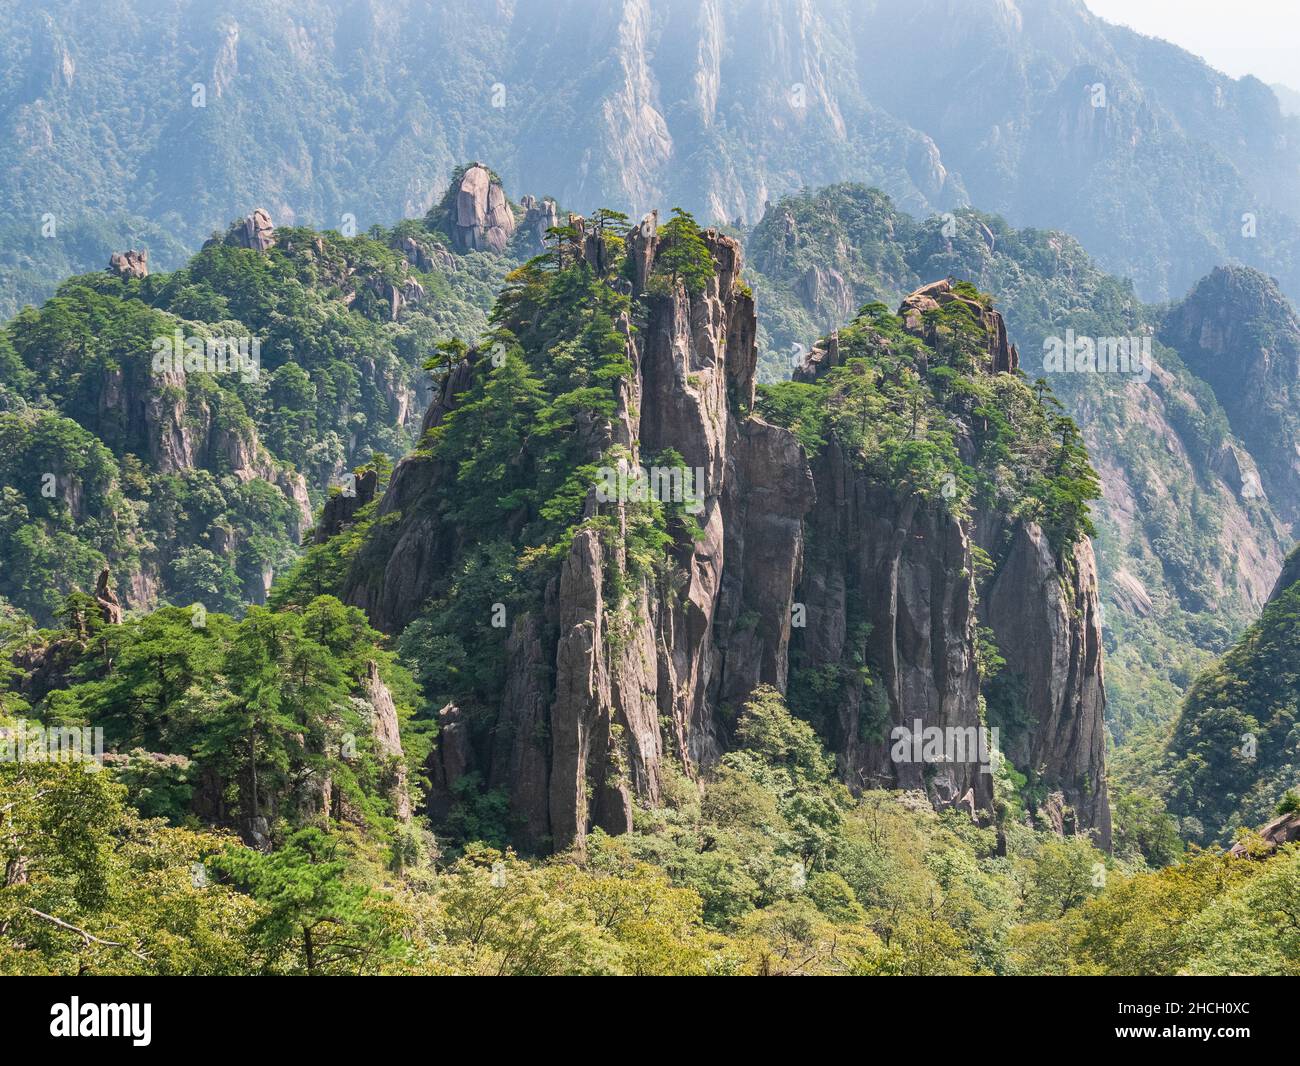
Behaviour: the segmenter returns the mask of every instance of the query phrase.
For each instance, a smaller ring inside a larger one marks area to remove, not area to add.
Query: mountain
[[[629,833],[642,806],[658,806],[672,765],[693,777],[733,747],[734,710],[761,684],[776,688],[834,751],[840,776],[856,789],[884,784],[925,790],[935,804],[993,810],[993,769],[966,756],[943,765],[897,753],[895,730],[980,732],[996,660],[1010,679],[988,702],[987,724],[998,727],[1038,814],[1109,842],[1099,610],[1086,504],[1097,488],[1076,430],[1018,378],[1000,315],[970,286],[919,291],[897,313],[870,307],[814,351],[799,381],[756,390],[756,313],[736,242],[679,214],[660,226],[653,215],[623,236],[600,218],[567,226],[552,251],[513,274],[493,314],[493,331],[448,372],[422,426],[423,445],[397,465],[384,495],[368,507],[338,594],[399,640],[439,711],[443,740],[431,769],[431,806],[450,812],[494,791],[506,797],[511,838],[533,850],[580,846],[592,828]]]
[[[403,459],[356,465],[350,492],[320,493],[308,545],[242,617],[190,607],[123,608],[108,579],[62,597],[42,629],[0,603],[0,743],[34,746],[102,735],[101,773],[61,759],[0,759],[0,800],[8,825],[0,911],[0,972],[19,974],[1082,974],[1291,972],[1298,956],[1284,916],[1299,877],[1288,814],[1229,854],[1188,855],[1156,800],[1127,787],[1111,792],[1106,765],[1102,609],[1089,535],[1097,483],[1075,424],[1019,366],[1023,357],[994,301],[969,282],[939,280],[849,312],[804,351],[793,380],[759,383],[757,293],[737,241],[680,213],[631,226],[609,211],[555,225],[538,255],[513,269],[552,210],[535,202],[514,208],[487,168],[465,166],[426,219],[358,239],[279,226],[255,210],[174,275],[144,275],[144,257],[128,252],[24,320],[46,320],[52,371],[37,394],[36,333],[5,349],[6,404],[27,417],[90,418],[77,382],[99,389],[112,356],[145,396],[135,431],[153,441],[170,411],[130,360],[161,323],[226,300],[224,321],[292,329],[297,352],[329,351],[373,325],[396,346],[392,372],[418,396],[413,367],[433,374],[432,399]],[[272,408],[250,404],[249,433],[306,448],[344,423],[343,407],[296,408],[293,438],[273,437]],[[198,394],[213,412],[259,392],[182,365],[170,403]],[[103,455],[150,483],[149,451],[114,453],[129,420],[95,422]],[[489,317],[472,299],[475,264],[504,283]],[[476,340],[406,337],[428,315]],[[345,360],[303,360],[309,381],[328,382]],[[400,433],[396,407],[375,408],[370,431]],[[205,440],[188,407],[180,439]],[[902,262],[905,241],[871,254]],[[271,306],[256,320],[245,303],[261,295]]]
[[[498,179],[482,166],[460,167],[443,200],[422,219],[352,237],[275,225],[268,211],[254,210],[171,274],[151,273],[147,253],[114,254],[108,270],[68,279],[42,307],[24,309],[0,334],[0,468],[6,505],[0,528],[0,595],[46,624],[71,589],[91,590],[104,567],[112,571],[126,609],[147,609],[164,600],[226,612],[264,601],[276,576],[289,566],[317,508],[330,492],[353,491],[350,470],[409,449],[429,387],[424,365],[448,334],[472,339],[487,326],[486,313],[507,271],[539,245],[537,232],[554,219],[554,204],[508,205]]]
[[[1300,315],[1299,122],[1286,91],[1222,76],[1184,51],[1093,18],[1081,0],[227,0],[17,2],[0,7],[0,420],[0,975],[1267,975],[1300,973],[1300,774],[1295,651],[1300,623]]]
[[[290,582],[279,600],[344,589],[337,534],[371,501],[390,456],[401,456],[431,425],[416,421],[430,365],[438,376],[457,354],[434,349],[450,333],[472,341],[484,331],[493,290],[559,220],[554,201],[511,204],[493,170],[465,165],[425,218],[351,238],[274,225],[268,213],[254,211],[173,275],[150,274],[147,256],[115,255],[110,271],[69,281],[49,305],[22,313],[3,334],[12,350],[2,455],[12,507],[0,533],[12,560],[4,595],[45,624],[54,617],[66,591],[96,589],[105,568],[127,611],[167,601],[226,611],[266,600],[276,579],[290,573],[317,508],[328,503],[307,552],[331,577]],[[1256,618],[1282,565],[1298,505],[1290,406],[1300,340],[1294,313],[1271,279],[1245,268],[1215,271],[1178,305],[1144,305],[1127,284],[1104,274],[1072,239],[1051,231],[1014,230],[998,217],[962,210],[917,222],[874,189],[836,186],[779,200],[743,239],[754,261],[746,273],[760,307],[751,324],[759,351],[755,376],[773,385],[872,300],[895,305],[930,279],[965,275],[1000,293],[1008,334],[1030,378],[1043,375],[1077,421],[1101,478],[1098,524],[1101,636],[1108,653],[1108,729],[1118,744],[1117,773],[1142,789],[1154,789],[1153,768],[1191,681]],[[153,340],[184,336],[254,338],[263,346],[259,376],[206,374],[170,378],[151,373]],[[1052,372],[1043,366],[1045,341],[1072,333],[1087,337],[1151,336],[1150,377]],[[872,773],[847,752],[857,711],[846,706],[816,712],[847,773]],[[431,586],[399,569],[391,584],[410,604],[377,623],[400,630]],[[1007,669],[1000,684],[1004,692],[1031,683],[1037,667]],[[430,564],[419,545],[400,545],[430,576],[455,559]],[[856,544],[862,534],[836,527],[829,540]],[[63,559],[56,582],[43,578],[55,553]],[[361,375],[344,365],[362,349]]]
[[[427,427],[416,421],[429,365],[446,366],[434,342],[452,333],[471,341],[485,330],[492,291],[559,219],[553,201],[510,205],[492,170],[465,165],[425,219],[351,238],[279,226],[254,212],[173,275],[149,275],[147,260],[118,255],[111,271],[68,281],[52,303],[19,316],[4,334],[13,349],[3,450],[12,509],[1,533],[11,559],[5,596],[44,623],[53,618],[67,590],[93,590],[106,567],[128,611],[167,601],[226,611],[265,601],[277,577],[289,574],[316,509],[329,502],[308,553],[343,569],[332,537],[371,499],[389,456],[401,456]],[[1141,304],[1127,284],[1104,274],[1071,238],[1052,232],[1013,229],[997,217],[964,210],[917,222],[874,189],[837,186],[780,200],[743,239],[753,258],[745,274],[756,294],[757,377],[775,383],[867,302],[896,303],[934,277],[969,276],[1000,293],[1008,331],[1031,378],[1043,374],[1044,340],[1073,333],[1094,337],[1151,335],[1151,377],[1045,373],[1081,429],[1101,478],[1098,524],[1101,633],[1108,653],[1109,731],[1119,743],[1118,772],[1145,788],[1181,700],[1196,675],[1255,619],[1281,569],[1297,507],[1287,397],[1300,342],[1293,311],[1270,280],[1244,268],[1214,272],[1179,305]],[[253,337],[263,345],[260,376],[184,375],[184,396],[148,368],[153,337]],[[415,604],[428,586],[401,573],[394,587]],[[826,711],[828,735],[850,729],[839,711]],[[344,364],[355,350],[368,351],[359,380]],[[81,353],[96,321],[103,323],[88,363]],[[53,583],[42,577],[56,552],[64,560]],[[309,591],[343,591],[335,574]],[[410,620],[401,613],[378,621],[391,630]],[[54,473],[54,495],[44,495],[44,472]]]
[[[12,208],[2,233],[0,312],[40,298],[66,274],[97,269],[113,250],[147,246],[157,267],[175,269],[212,231],[259,203],[282,225],[367,226],[425,212],[462,159],[491,159],[509,188],[536,189],[579,211],[605,205],[636,213],[677,203],[709,222],[757,222],[768,202],[796,190],[848,180],[877,185],[917,215],[973,204],[1022,225],[1064,228],[1148,300],[1178,296],[1217,264],[1240,260],[1276,276],[1289,296],[1300,294],[1297,259],[1300,119],[1282,112],[1276,94],[1256,78],[1230,79],[1180,49],[1096,19],[1080,0],[872,0],[621,0],[380,2],[376,0],[231,0],[216,8],[189,0],[142,10],[121,0],[97,6],[54,0],[39,11],[20,3],[0,14],[0,142],[12,164],[0,178],[0,195]]]
[[[1247,446],[1257,465],[1259,485],[1292,527],[1300,516],[1300,418],[1295,412],[1300,400],[1300,318],[1273,280],[1253,270],[1218,268],[1203,280],[1165,318],[1159,335],[1163,343],[1178,350],[1189,370],[1210,386],[1223,408],[1234,434]]]
[[[1270,86],[1278,98],[1283,115],[1292,116],[1300,115],[1300,93],[1285,85],[1275,83]]]
[[[1180,818],[1182,830],[1188,838],[1204,843],[1229,842],[1239,833],[1268,819],[1281,799],[1293,798],[1300,783],[1300,759],[1297,754],[1295,647],[1300,635],[1300,554],[1292,554],[1273,594],[1259,617],[1228,653],[1198,677],[1187,698],[1170,743],[1166,769],[1170,811]]]
[[[925,282],[952,275],[970,277],[997,293],[1026,375],[1044,378],[1079,425],[1103,486],[1096,513],[1111,733],[1121,745],[1118,767],[1149,775],[1186,691],[1198,673],[1259,615],[1293,540],[1297,495],[1288,470],[1300,438],[1288,422],[1287,397],[1297,378],[1292,354],[1300,338],[1292,309],[1271,280],[1244,267],[1214,271],[1177,305],[1144,305],[1128,283],[1103,272],[1073,238],[1059,232],[1013,228],[997,216],[962,210],[916,222],[876,189],[844,185],[782,198],[744,238],[752,257],[750,275],[760,306],[760,366],[765,377],[779,379],[821,333],[866,301],[895,301]],[[1048,349],[1068,338],[1129,338],[1147,356],[1124,373],[1085,373],[1047,365]]]

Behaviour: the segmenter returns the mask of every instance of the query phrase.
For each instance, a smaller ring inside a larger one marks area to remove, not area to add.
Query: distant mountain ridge
[[[282,224],[367,225],[421,213],[464,158],[490,159],[509,187],[537,190],[578,211],[605,205],[635,212],[678,203],[707,222],[758,221],[767,203],[800,188],[850,180],[878,186],[917,215],[973,204],[1020,225],[1050,226],[1073,233],[1111,273],[1133,277],[1145,299],[1177,296],[1215,265],[1236,260],[1258,266],[1300,296],[1300,119],[1282,114],[1276,94],[1255,78],[1228,79],[1185,51],[1096,19],[1079,0],[873,0],[620,0],[378,2],[374,0],[227,0],[216,8],[190,0],[145,14],[124,3],[89,6],[55,0],[39,15],[23,4],[0,14],[0,143],[11,162],[0,183],[11,217],[0,232],[0,312],[47,294],[57,278],[95,267],[114,249],[145,244],[158,268],[173,268],[218,225],[258,204]]]

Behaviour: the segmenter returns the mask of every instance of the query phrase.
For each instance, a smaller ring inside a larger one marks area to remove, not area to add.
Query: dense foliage
[[[259,253],[218,237],[178,271],[141,278],[96,274],[69,279],[43,306],[25,308],[0,333],[0,483],[6,504],[0,524],[0,596],[47,624],[64,594],[90,589],[100,568],[110,566],[130,607],[200,601],[210,610],[231,611],[266,597],[270,576],[290,566],[309,511],[349,469],[375,454],[401,454],[412,445],[411,431],[427,395],[425,365],[447,335],[474,339],[487,325],[486,312],[514,258],[478,252],[454,256],[433,224],[411,221],[352,237],[281,227],[269,252]],[[181,346],[231,340],[258,354],[257,367],[227,371],[211,362],[179,372],[158,357],[159,343]]]
[[[1063,839],[1012,823],[981,830],[957,811],[936,814],[919,794],[868,792],[854,800],[834,779],[832,762],[807,724],[794,719],[773,690],[759,690],[740,713],[737,748],[699,783],[677,775],[660,808],[644,811],[635,832],[619,839],[595,834],[585,851],[534,863],[478,843],[441,858],[431,844],[406,848],[402,864],[382,861],[371,840],[343,823],[309,824],[288,832],[272,852],[258,851],[220,834],[142,816],[118,769],[90,773],[76,763],[5,763],[0,768],[5,890],[0,893],[0,973],[623,974],[876,975],[1222,973],[1300,973],[1300,947],[1287,916],[1300,882],[1300,854],[1291,848],[1259,863],[1202,853],[1162,870],[1144,869],[1140,859],[1108,859],[1080,839]]]
[[[879,482],[964,511],[972,504],[1039,523],[1058,548],[1093,533],[1088,503],[1099,495],[1099,486],[1074,422],[1052,406],[1052,397],[1015,375],[988,373],[984,328],[960,302],[954,302],[925,313],[928,344],[905,330],[901,319],[879,303],[868,304],[851,323],[835,332],[841,363],[814,383],[786,382],[762,387],[758,410],[776,423],[790,426],[814,455],[829,433]],[[963,445],[971,454],[971,462],[963,461]]]

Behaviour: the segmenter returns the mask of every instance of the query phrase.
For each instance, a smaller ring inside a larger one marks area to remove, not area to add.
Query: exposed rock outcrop
[[[153,371],[147,358],[98,369],[95,392],[98,402],[93,415],[85,417],[85,426],[114,450],[147,458],[150,468],[166,475],[201,469],[232,476],[241,482],[260,480],[276,487],[291,505],[291,535],[298,540],[312,526],[313,512],[303,474],[278,461],[268,452],[251,422],[231,422],[219,417],[211,402],[201,393],[191,394],[184,371]],[[121,593],[131,609],[152,609],[158,591],[157,572],[162,561],[145,556],[138,572],[118,566]],[[243,575],[246,595],[254,602],[263,602],[272,576],[270,569]],[[221,542],[223,550],[234,551],[234,539]]]
[[[143,278],[149,275],[147,250],[128,250],[123,252],[116,252],[111,255],[108,271],[122,278]]]
[[[378,483],[378,473],[372,469],[363,471],[348,487],[329,496],[324,505],[320,521],[316,524],[313,539],[316,544],[324,543],[351,523],[359,510],[373,501]]]
[[[963,518],[871,478],[831,438],[812,463],[793,433],[752,414],[755,392],[755,314],[736,242],[711,230],[703,233],[716,270],[701,292],[650,282],[660,248],[655,215],[626,236],[632,291],[643,295],[644,319],[618,323],[634,372],[621,384],[615,416],[584,429],[592,460],[619,444],[634,465],[671,447],[700,476],[698,534],[674,545],[671,581],[644,580],[630,591],[631,609],[612,612],[606,584],[615,547],[591,527],[578,530],[538,609],[514,618],[504,641],[505,678],[493,729],[473,735],[457,707],[444,708],[440,743],[430,762],[431,810],[448,810],[457,781],[470,772],[507,793],[521,846],[541,850],[580,846],[589,830],[628,831],[636,804],[658,803],[670,753],[690,775],[728,749],[734,710],[760,683],[821,701],[815,716],[849,786],[921,789],[935,806],[954,805],[987,816],[993,796],[990,760],[909,761],[891,755],[890,729],[920,723],[977,735],[982,724],[976,651],[978,610],[984,611],[1011,668],[1026,678],[1033,720],[1025,736],[1014,738],[1017,761],[1061,796],[1061,826],[1109,842],[1102,737],[1104,711],[1095,572],[1086,542],[1060,556],[1033,525]],[[343,596],[392,633],[412,621],[458,555],[460,534],[436,503],[457,472],[423,452],[401,460],[378,507],[378,540],[354,562]],[[987,331],[990,374],[1015,368],[1017,360],[999,314],[939,283],[911,296],[901,311],[924,337],[923,309],[958,301]],[[441,424],[468,387],[483,352],[473,351],[447,377],[423,421],[425,430]],[[813,377],[839,360],[834,335],[803,372]],[[972,552],[983,543],[995,562],[992,578],[980,589]],[[576,216],[580,255],[602,254]],[[618,528],[625,518],[621,504],[606,502],[598,513]],[[598,514],[594,490],[585,503],[588,518]]]
[[[821,701],[842,775],[854,787],[896,787],[926,791],[935,805],[949,805],[974,788],[977,806],[987,809],[992,799],[991,768],[970,759],[944,764],[891,756],[891,733],[897,726],[914,733],[914,723],[946,729],[979,730],[979,676],[974,654],[976,588],[972,577],[970,532],[943,508],[924,504],[918,496],[903,499],[859,473],[839,445],[832,440],[812,465],[818,500],[808,522],[809,553],[797,599],[806,606],[806,627],[795,632],[795,652],[799,666],[795,678],[835,677],[834,687]],[[859,663],[871,672],[863,685]]]
[[[1279,816],[1259,830],[1260,842],[1254,845],[1247,843],[1238,843],[1229,848],[1229,854],[1236,858],[1259,857],[1270,855],[1282,846],[1300,841],[1300,812],[1292,811]]]
[[[1103,679],[1100,612],[1095,562],[1090,541],[1081,541],[1065,552],[1055,551],[1044,534],[1034,523],[1019,522],[1007,537],[990,531],[1002,523],[1000,517],[986,516],[979,532],[996,566],[982,593],[980,611],[993,633],[1028,720],[1022,730],[1004,724],[1000,740],[1003,751],[1015,766],[1061,791],[1067,808],[1063,815],[1067,832],[1093,831],[1101,847],[1110,847],[1111,823],[1105,774],[1105,696]]]
[[[274,225],[268,212],[261,208],[257,208],[242,220],[234,224],[227,234],[226,243],[235,246],[262,252],[269,250],[275,243]]]
[[[837,321],[846,321],[855,309],[852,291],[841,273],[837,270],[814,265],[807,268],[795,286],[796,295],[809,307],[827,307],[833,309]]]
[[[104,621],[108,624],[117,625],[122,621],[122,610],[120,602],[110,586],[110,572],[108,568],[103,568],[99,574],[94,595],[99,607]]]
[[[1269,596],[1269,601],[1277,599],[1280,594],[1300,580],[1300,548],[1295,548],[1287,557],[1277,580]]]
[[[968,523],[914,497],[900,501],[891,490],[862,477],[832,439],[812,466],[819,499],[807,523],[812,548],[798,598],[806,603],[807,627],[795,635],[802,668],[820,673],[864,663],[871,672],[871,685],[847,684],[824,708],[837,725],[833,742],[845,779],[853,784],[925,789],[935,804],[951,805],[972,788],[977,806],[987,808],[993,796],[988,762],[919,763],[891,759],[887,740],[893,728],[914,724],[967,731],[980,728],[980,681],[974,655],[976,619],[991,627],[1009,674],[1023,687],[1031,725],[1017,736],[1000,735],[1001,750],[1018,767],[1061,792],[1065,825],[1071,832],[1092,832],[1100,846],[1110,847],[1110,816],[1105,782],[1104,697],[1096,571],[1090,544],[1084,541],[1063,554],[1054,551],[1036,525],[981,513]],[[990,374],[1015,368],[1019,361],[999,313],[953,291],[949,282],[937,282],[906,297],[898,311],[910,332],[931,339],[924,312],[957,301],[984,327]],[[837,336],[833,334],[811,352],[795,378],[813,381],[841,362]],[[976,580],[972,547],[986,551],[994,565],[989,579]]]
[[[392,803],[395,816],[402,822],[410,822],[412,807],[405,756],[402,747],[397,709],[390,691],[380,676],[378,664],[371,660],[367,665],[367,675],[363,681],[365,698],[371,709],[371,724],[376,753],[381,762],[383,774],[381,784]]]
[[[1111,600],[1124,612],[1135,617],[1147,617],[1154,611],[1154,604],[1144,584],[1136,577],[1127,571],[1120,568],[1112,576]]]
[[[414,236],[405,236],[399,244],[399,248],[409,264],[426,273],[436,270],[454,270],[455,258],[444,245],[421,239],[417,240]]]
[[[454,187],[454,195],[450,196],[448,227],[455,249],[461,252],[488,250],[499,253],[503,252],[515,230],[515,219],[500,181],[485,166],[475,163],[465,170]]]
[[[519,229],[520,234],[528,239],[528,251],[539,252],[543,248],[546,235],[549,229],[558,225],[558,209],[554,200],[549,198],[538,200],[530,195],[525,195],[519,203],[526,213]]]
[[[474,769],[474,758],[466,723],[462,721],[460,710],[455,704],[447,704],[438,713],[439,743],[430,756],[427,768],[429,772],[429,785],[427,804],[430,813],[436,820],[445,817],[453,803],[455,786]],[[544,820],[540,832],[545,833]],[[540,795],[545,795],[543,785]]]
[[[1009,343],[1004,320],[1000,312],[986,307],[977,300],[956,291],[950,280],[940,280],[922,287],[905,298],[899,311],[910,329],[930,341],[932,332],[926,327],[924,313],[955,303],[967,311],[973,319],[982,323],[987,340],[988,368],[994,373],[1015,371],[1019,366],[1019,356],[1015,345]]]

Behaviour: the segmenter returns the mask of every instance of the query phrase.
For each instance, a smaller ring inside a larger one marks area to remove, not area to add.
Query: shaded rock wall
[[[704,474],[698,540],[675,546],[673,577],[634,588],[632,612],[611,613],[605,596],[606,552],[622,550],[589,530],[577,534],[538,611],[514,619],[505,644],[506,677],[489,741],[470,744],[456,707],[446,709],[442,749],[432,757],[432,810],[446,810],[455,777],[473,770],[508,793],[522,846],[541,849],[580,845],[592,827],[627,832],[636,803],[658,803],[668,758],[692,774],[727,750],[732,713],[758,683],[772,684],[805,709],[810,678],[840,669],[841,685],[822,695],[818,721],[849,785],[924,788],[935,803],[992,808],[992,776],[973,761],[945,764],[897,761],[890,755],[889,730],[914,723],[974,731],[981,725],[975,624],[980,599],[1009,663],[1029,679],[1036,722],[1013,753],[1065,795],[1079,829],[1095,829],[1103,845],[1109,841],[1102,740],[1104,700],[1097,623],[1096,580],[1087,544],[1058,560],[1033,527],[982,526],[869,479],[832,440],[811,464],[793,433],[751,414],[755,389],[755,314],[734,240],[705,231],[717,272],[702,293],[680,286],[646,297],[647,316],[637,331],[622,323],[633,373],[622,387],[617,416],[590,431],[591,459],[619,443],[642,465],[669,446]],[[380,546],[357,557],[343,593],[382,629],[395,633],[411,621],[461,549],[459,533],[436,516],[438,493],[456,473],[428,456],[413,455],[399,462],[378,512],[391,517]],[[656,218],[650,216],[627,236],[634,292],[644,293],[657,253]],[[474,352],[445,382],[425,417],[425,429],[441,423],[468,385],[479,353]],[[978,309],[989,331],[990,372],[1016,365],[999,314]],[[971,550],[982,535],[994,550],[994,577],[978,589]],[[839,358],[833,344],[811,361],[823,369]],[[594,490],[586,513],[597,513]]]

